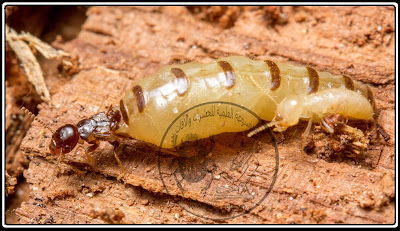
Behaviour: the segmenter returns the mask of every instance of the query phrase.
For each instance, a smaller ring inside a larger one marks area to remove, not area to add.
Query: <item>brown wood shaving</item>
[[[70,55],[63,51],[55,49],[48,44],[42,41],[36,37],[28,33],[22,32],[21,34],[17,34],[14,30],[6,25],[6,40],[8,44],[15,53],[21,64],[27,76],[29,82],[34,86],[36,91],[41,97],[44,102],[50,103],[51,101],[49,92],[46,86],[41,68],[30,46],[31,45],[41,53],[45,58],[50,59],[60,59],[66,65],[72,66],[72,63],[62,58]]]

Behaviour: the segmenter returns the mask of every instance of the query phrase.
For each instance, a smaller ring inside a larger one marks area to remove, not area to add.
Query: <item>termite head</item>
[[[80,140],[80,136],[77,127],[73,125],[69,124],[63,126],[59,128],[54,132],[48,125],[38,118],[30,111],[24,107],[21,107],[21,110],[25,112],[26,114],[40,123],[46,128],[52,132],[52,139],[50,143],[49,148],[52,154],[58,155],[68,153],[72,151],[78,142],[82,142],[82,140]]]
[[[281,132],[285,131],[288,127],[292,126],[298,123],[301,116],[303,112],[304,106],[304,105],[303,101],[301,97],[296,95],[290,95],[283,99],[277,108],[275,117],[274,118],[268,125],[270,127],[275,126],[274,131]]]
[[[257,128],[252,131],[248,134],[248,138],[270,127],[275,126],[274,131],[281,132],[285,131],[289,127],[297,124],[299,120],[303,113],[304,105],[302,96],[291,95],[282,100],[280,104],[278,105],[275,116],[272,121]]]
[[[63,155],[72,151],[77,144],[80,140],[80,136],[78,130],[78,129],[75,125],[67,124],[59,128],[53,133],[51,141],[49,145],[49,148],[52,154],[58,155],[62,154]]]

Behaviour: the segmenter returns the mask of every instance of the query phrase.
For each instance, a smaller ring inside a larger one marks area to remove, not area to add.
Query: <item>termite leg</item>
[[[338,126],[350,126],[346,125],[347,122],[343,115],[339,114],[331,114],[326,116],[321,119],[321,124],[323,129],[331,134],[333,134]]]
[[[380,114],[374,114],[374,117],[372,121],[371,120],[372,126],[371,130],[372,130],[374,135],[374,139],[378,139],[378,134],[380,134],[386,143],[387,142],[390,140],[390,137],[385,130],[377,121],[378,115]]]
[[[323,129],[331,134],[335,133],[334,132],[334,128],[331,127],[325,120],[325,119],[324,117],[321,121],[322,127]]]
[[[302,137],[301,142],[301,149],[300,149],[303,154],[305,154],[304,150],[306,146],[305,143],[306,145],[306,140],[311,130],[312,124],[312,120],[313,118],[311,117],[308,122],[308,123],[307,127],[305,131],[301,136]]]
[[[121,173],[117,178],[118,182],[119,181],[123,178],[126,173],[125,169],[123,165],[118,156],[119,148],[120,150],[120,145],[119,141],[114,141],[109,143],[112,144],[114,147],[114,151],[113,149],[114,156],[118,163],[121,169]]]
[[[303,138],[306,138],[309,134],[311,130],[312,124],[312,118],[310,118],[308,122],[308,123],[307,127],[305,131],[302,135]]]
[[[381,135],[385,141],[386,142],[388,142],[390,139],[390,137],[384,129],[380,124],[376,123],[377,130],[380,135],[381,133]]]
[[[65,157],[61,149],[61,151],[57,159],[57,161],[54,169],[53,174],[50,180],[49,186],[51,185],[54,180],[55,175],[56,176],[58,169],[59,163],[61,163],[64,159]]]
[[[321,119],[321,124],[323,129],[331,134],[335,133],[335,129],[331,126],[333,124],[328,124],[328,122],[326,120],[327,117],[325,117]]]
[[[100,143],[98,140],[95,140],[87,143],[92,144],[92,146],[88,147],[85,151],[86,156],[90,163],[90,164],[94,170],[96,168],[95,163],[91,155],[89,154],[98,148]]]
[[[347,122],[344,117],[340,114],[331,114],[321,119],[321,124],[323,129],[329,133],[334,135],[335,131],[339,131],[339,133],[346,133],[352,136],[360,136],[360,131],[362,135],[362,133],[360,130],[354,127],[347,125]]]

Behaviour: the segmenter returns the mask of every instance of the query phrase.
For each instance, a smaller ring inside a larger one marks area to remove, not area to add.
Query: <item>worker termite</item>
[[[222,58],[208,64],[194,62],[176,65],[170,65],[162,68],[152,75],[141,80],[121,99],[118,106],[109,109],[106,113],[102,112],[80,122],[76,125],[67,124],[54,131],[50,146],[51,153],[61,156],[73,150],[76,145],[85,141],[93,145],[86,149],[86,155],[89,161],[94,165],[93,160],[90,155],[99,145],[99,141],[107,141],[114,146],[114,155],[122,169],[121,178],[125,173],[124,167],[118,157],[119,141],[123,136],[144,141],[165,148],[172,148],[182,142],[159,144],[169,124],[175,119],[178,114],[196,105],[210,101],[221,101],[234,103],[245,107],[254,112],[262,119],[269,122],[265,125],[250,132],[249,137],[268,127],[274,127],[275,131],[281,132],[298,123],[300,119],[310,121],[306,133],[310,130],[311,122],[320,122],[328,132],[335,132],[325,118],[337,114],[341,115],[347,119],[354,119],[368,121],[374,121],[374,101],[371,91],[367,86],[344,75],[334,75],[327,72],[320,72],[310,67],[302,67],[287,63],[274,62],[270,60],[262,61],[253,60],[242,56],[232,56]],[[226,132],[240,132],[250,129],[246,126],[241,126],[228,124],[194,128],[198,139],[206,138],[211,134],[215,135]]]

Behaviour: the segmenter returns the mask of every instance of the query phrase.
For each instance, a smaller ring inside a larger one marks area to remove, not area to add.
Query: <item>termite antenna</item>
[[[44,127],[48,129],[54,134],[54,132],[48,125],[38,118],[29,110],[23,106],[22,105],[21,109],[24,113],[28,115],[33,119],[37,121],[43,125]]]
[[[112,110],[112,103],[108,108],[107,113],[106,111],[106,115],[110,115],[110,114]]]
[[[34,115],[31,111],[26,108],[22,106],[21,109],[21,110],[33,119],[37,121],[43,125],[46,128],[52,132],[53,135],[54,133],[54,131],[45,123]],[[52,176],[50,180],[49,185],[50,186],[54,180],[55,177],[57,172],[58,167],[60,163],[64,158],[64,155],[62,154],[62,150],[61,148],[61,152],[58,157],[57,160],[54,171],[53,172]]]
[[[270,122],[265,124],[255,129],[249,133],[248,133],[247,137],[251,137],[258,133],[267,129],[268,128],[272,127],[277,124],[279,124],[279,122],[277,121],[272,121]]]

